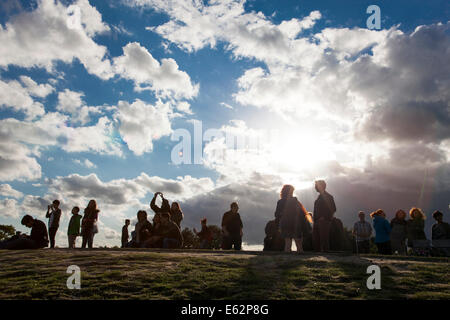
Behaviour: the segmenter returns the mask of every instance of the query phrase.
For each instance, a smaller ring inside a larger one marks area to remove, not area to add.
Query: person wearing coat
[[[326,182],[323,180],[317,180],[315,183],[315,189],[319,194],[318,198],[314,201],[314,212],[313,217],[314,221],[312,234],[314,250],[317,252],[327,252],[330,248],[330,241],[329,241],[331,225],[332,225],[333,217],[336,211],[336,207],[333,196],[326,191]]]
[[[426,240],[426,236],[424,231],[425,223],[425,215],[423,211],[419,208],[413,207],[410,211],[410,218],[407,222],[407,228],[408,246],[413,248],[413,240]]]
[[[376,235],[375,238],[375,244],[377,245],[379,254],[387,255],[391,254],[391,247],[390,238],[391,228],[390,223],[386,220],[386,216],[383,210],[379,209],[370,214],[373,220],[373,224]]]
[[[280,193],[280,200],[278,200],[275,213],[275,218],[279,223],[279,227],[281,232],[281,236],[285,241],[284,252],[291,252],[292,240],[293,238],[295,241],[298,253],[303,253],[303,248],[302,241],[303,235],[307,233],[307,224],[306,215],[308,214],[303,205],[293,196],[294,188],[292,185],[284,185]]]
[[[396,252],[401,255],[406,255],[406,245],[407,229],[406,212],[402,210],[398,210],[395,215],[395,218],[391,220],[391,247],[393,252]]]

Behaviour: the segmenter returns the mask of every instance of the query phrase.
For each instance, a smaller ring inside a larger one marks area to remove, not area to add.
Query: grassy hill
[[[82,250],[55,249],[31,251],[0,251],[0,299],[391,299],[422,298],[450,299],[450,284],[449,259],[441,258],[387,257],[373,255],[357,256],[334,254],[319,255],[311,254],[263,254],[259,252],[250,252],[196,251],[192,250],[174,251],[95,249],[91,251]],[[366,289],[367,267],[374,263],[381,267],[381,290],[370,290]],[[81,268],[81,290],[68,290],[65,282],[69,276],[66,272],[67,267],[74,264]]]

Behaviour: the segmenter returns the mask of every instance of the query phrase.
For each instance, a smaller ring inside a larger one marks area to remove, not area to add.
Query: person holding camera
[[[171,208],[167,199],[165,199],[162,192],[156,192],[153,197],[150,204],[151,209],[156,213],[154,214],[159,214],[163,212],[171,212]],[[161,207],[158,207],[158,205],[156,205],[156,199],[159,194],[161,196],[162,202]]]
[[[58,200],[54,200],[51,205],[48,205],[48,209],[45,217],[49,219],[48,223],[48,227],[49,233],[48,231],[50,242],[50,248],[54,248],[55,246],[55,238],[57,231],[59,227],[59,223],[61,215],[61,210],[59,209],[60,201]]]

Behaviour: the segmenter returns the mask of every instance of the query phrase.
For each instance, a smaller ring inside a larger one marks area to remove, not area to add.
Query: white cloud
[[[153,151],[153,141],[172,133],[170,119],[171,109],[169,103],[164,103],[157,101],[155,105],[150,105],[138,99],[131,104],[125,101],[119,101],[117,107],[117,111],[114,116],[119,122],[119,131],[123,139],[127,144],[129,149],[137,155],[143,155],[141,154]]]
[[[4,200],[0,200],[0,217],[15,218],[19,217],[19,211],[18,207],[17,200],[13,199],[2,199]]]
[[[84,125],[90,121],[90,114],[97,114],[101,113],[99,107],[87,106],[83,100],[84,93],[80,92],[76,92],[68,89],[66,89],[58,93],[58,104],[56,108],[57,110],[71,115],[71,122],[79,122]]]
[[[73,4],[81,9],[81,28],[69,28],[70,15],[68,8],[58,2],[51,0],[39,0],[36,10],[28,11],[22,11],[6,22],[5,26],[0,27],[0,66],[16,65],[24,68],[37,67],[42,67],[48,70],[53,70],[55,62],[60,61],[71,64],[74,59],[78,59],[84,66],[88,72],[106,80],[113,76],[110,63],[106,56],[107,51],[106,47],[96,44],[92,37],[108,30],[108,26],[101,21],[101,16],[95,8],[91,6],[87,0],[78,0]]]
[[[12,197],[18,199],[23,197],[23,193],[14,189],[8,184],[0,184],[0,195],[3,196],[8,197]]]
[[[31,95],[44,94],[48,87],[44,87],[44,89],[32,85],[29,80],[34,81],[29,78],[21,78],[25,85],[24,87],[20,82],[15,80],[9,81],[4,81],[0,80],[0,106],[9,107],[13,108],[14,111],[20,111],[25,113],[27,119],[32,119],[38,116],[42,116],[45,112],[44,107],[40,102],[34,100]]]
[[[27,90],[30,95],[42,98],[44,98],[55,90],[54,89],[50,84],[38,84],[31,78],[27,76],[20,76],[21,81],[25,86]]]
[[[161,63],[156,60],[147,49],[136,42],[132,42],[123,47],[123,55],[114,58],[114,62],[115,72],[124,78],[129,79],[134,81],[136,85],[136,90],[152,90],[156,92],[157,96],[162,97],[167,97],[172,96],[176,98],[192,98],[197,95],[199,88],[198,84],[192,84],[189,75],[185,72],[180,70],[176,61],[170,58],[161,60]]]
[[[73,162],[79,165],[83,166],[87,168],[96,168],[97,166],[88,159],[84,159],[84,161],[83,161],[79,159],[74,159]]]
[[[0,181],[25,180],[33,180],[41,177],[41,167],[31,153],[31,151],[25,146],[16,142],[0,131]]]

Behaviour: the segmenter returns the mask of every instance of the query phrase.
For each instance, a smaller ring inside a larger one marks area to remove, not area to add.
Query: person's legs
[[[298,238],[294,239],[295,241],[295,242],[297,249],[297,253],[303,253],[303,249],[302,238]]]
[[[361,251],[359,252],[364,253],[366,254],[370,252],[370,242],[369,240],[365,240],[360,242],[361,244]]]
[[[15,240],[7,241],[2,249],[15,250],[35,249],[37,249],[38,248],[34,240],[24,238],[20,238]]]
[[[321,251],[329,251],[329,236],[331,224],[331,222],[327,220],[323,220],[319,222],[319,231],[320,243]]]
[[[292,239],[290,238],[285,238],[285,244],[284,251],[287,252],[291,252],[292,243]]]
[[[82,244],[81,248],[84,248],[82,249],[86,248],[87,240],[87,235],[84,233],[82,236]]]
[[[225,250],[230,250],[232,246],[232,242],[229,236],[224,236],[222,240],[222,249]]]
[[[234,250],[240,251],[238,250],[241,250],[242,244],[242,239],[239,235],[235,237],[234,238],[233,240]]]
[[[91,249],[93,248],[93,245],[94,233],[91,231],[88,238],[88,248]]]
[[[378,250],[378,254],[383,254],[383,247],[382,243],[376,243],[377,248]]]
[[[51,227],[50,229],[49,227],[49,236],[50,244],[50,248],[54,248],[55,246],[55,238],[58,228]]]
[[[178,248],[179,244],[178,240],[177,239],[169,238],[164,238],[163,241],[163,248],[167,249],[171,249]]]
[[[319,230],[319,226],[318,221],[316,221],[313,226],[312,238],[314,251],[319,252],[321,251],[320,238]]]
[[[69,248],[71,249],[75,248],[76,235],[68,235]]]
[[[391,243],[392,242],[389,241],[385,242],[385,253],[386,255],[390,255],[392,254]]]

